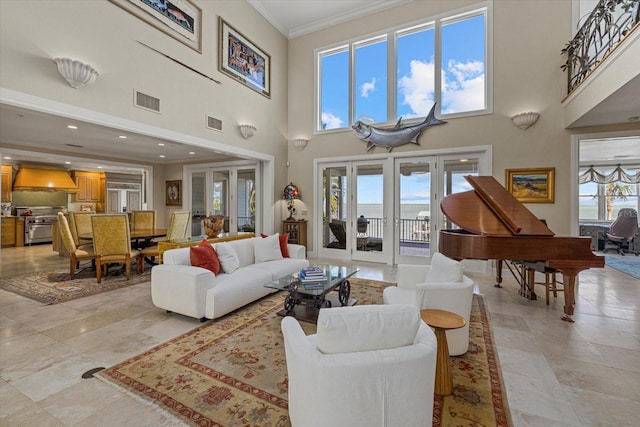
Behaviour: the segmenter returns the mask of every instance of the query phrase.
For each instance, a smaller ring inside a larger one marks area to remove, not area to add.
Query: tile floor
[[[502,289],[494,288],[492,276],[470,274],[477,283],[477,292],[486,295],[514,426],[637,426],[640,409],[640,280],[606,267],[581,273],[576,305],[575,324],[561,322],[563,298],[561,294],[546,307],[541,287],[538,292],[543,298],[533,302],[518,296],[516,282],[508,274]],[[110,366],[201,325],[198,320],[167,313],[154,307],[150,299],[149,282],[49,307],[0,289],[0,426],[177,426],[182,424],[150,405],[146,405],[97,379],[81,379],[82,373],[94,367]],[[36,269],[44,270],[68,262],[51,252],[51,245],[39,245],[29,248],[3,248],[0,252],[0,274],[7,277]],[[395,282],[395,269],[390,266],[367,263],[353,263],[361,268],[358,277]]]

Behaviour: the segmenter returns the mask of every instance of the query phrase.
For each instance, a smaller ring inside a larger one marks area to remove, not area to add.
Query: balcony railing
[[[430,219],[400,219],[400,242],[411,242],[430,243]],[[365,234],[371,238],[383,238],[384,221],[383,218],[375,218],[369,217],[367,228]],[[329,224],[326,220],[324,223],[325,230],[329,230]]]
[[[572,92],[620,43],[623,39],[639,26],[640,18],[640,0],[601,0],[587,18],[575,36],[562,51],[568,57],[562,69],[568,71],[568,93]]]

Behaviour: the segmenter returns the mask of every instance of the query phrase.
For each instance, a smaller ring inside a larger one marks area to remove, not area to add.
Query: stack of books
[[[299,278],[302,285],[307,289],[322,288],[327,281],[327,277],[324,273],[322,269],[318,267],[306,267],[301,270],[299,274]]]

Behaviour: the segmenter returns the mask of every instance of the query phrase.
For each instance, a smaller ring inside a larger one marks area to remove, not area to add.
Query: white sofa
[[[213,271],[190,265],[190,247],[169,250],[163,253],[163,264],[152,267],[151,280],[152,300],[155,306],[169,311],[204,320],[218,318],[277,290],[263,286],[286,275],[294,273],[310,264],[306,259],[306,250],[304,246],[292,244],[287,245],[290,258],[282,258],[257,263],[254,251],[254,240],[263,238],[256,237],[225,242],[236,252],[240,267],[231,272],[214,275]],[[212,245],[217,251],[221,243],[216,243]]]
[[[307,336],[296,319],[288,315],[280,322],[284,340],[288,378],[288,408],[292,427],[359,426],[381,426],[426,427],[432,425],[432,417],[437,343],[434,333],[421,319],[417,307],[413,305],[367,305],[348,307],[324,308],[320,310],[316,334]]]
[[[455,356],[466,353],[469,345],[469,325],[474,283],[469,277],[463,274],[462,266],[459,262],[449,259],[438,253],[434,253],[432,260],[432,265],[418,265],[398,264],[397,269],[397,286],[384,288],[383,295],[384,304],[415,304],[421,309],[437,309],[446,310],[462,316],[467,323],[463,328],[446,331],[449,354]]]

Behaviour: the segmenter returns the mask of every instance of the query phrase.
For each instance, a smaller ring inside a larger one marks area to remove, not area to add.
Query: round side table
[[[446,396],[452,393],[453,387],[447,339],[446,336],[446,330],[462,328],[466,323],[465,319],[457,314],[448,311],[435,309],[425,309],[421,311],[421,317],[424,322],[433,328],[437,339],[437,357],[435,379],[435,394]]]

